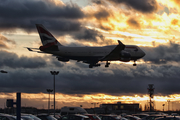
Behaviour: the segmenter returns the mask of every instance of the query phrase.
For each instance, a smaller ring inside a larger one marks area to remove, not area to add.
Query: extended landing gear
[[[134,62],[133,66],[134,66],[138,65],[136,64],[136,60],[134,60]]]
[[[89,68],[93,68],[93,65],[89,65]]]
[[[101,65],[99,64],[89,64],[89,68],[98,67]],[[109,67],[110,63],[111,62],[106,61],[106,63],[105,67]]]
[[[110,64],[107,60],[105,67],[109,67]]]
[[[91,64],[90,63],[89,68],[98,67],[101,65],[99,64]]]

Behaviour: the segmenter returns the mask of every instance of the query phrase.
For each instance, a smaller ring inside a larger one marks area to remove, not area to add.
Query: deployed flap
[[[114,58],[117,58],[119,56],[120,52],[121,51],[125,49],[125,45],[119,40],[118,41],[119,44],[107,55],[100,60],[104,61],[108,61]]]

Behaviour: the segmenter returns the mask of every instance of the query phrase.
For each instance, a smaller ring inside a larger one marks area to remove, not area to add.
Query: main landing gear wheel
[[[107,60],[105,67],[109,67],[110,64]]]
[[[136,64],[136,60],[134,60],[134,62],[133,66],[134,66],[138,65]]]
[[[136,66],[138,64],[134,63],[133,66]]]
[[[93,65],[89,65],[89,68],[93,68]]]
[[[90,63],[89,68],[98,67],[101,65],[99,64],[91,64]]]

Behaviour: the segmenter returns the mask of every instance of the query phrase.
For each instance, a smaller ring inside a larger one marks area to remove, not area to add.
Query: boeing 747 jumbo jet
[[[75,60],[78,62],[81,61],[85,63],[89,64],[89,68],[97,67],[101,65],[98,62],[106,61],[106,63],[105,67],[109,67],[110,63],[110,61],[119,61],[128,62],[132,60],[134,61],[133,67],[134,66],[136,66],[136,62],[138,58],[139,59],[145,56],[145,54],[138,46],[132,45],[125,45],[120,41],[118,40],[119,45],[114,45],[99,47],[69,47],[61,45],[56,39],[44,26],[40,24],[36,24],[37,29],[39,33],[40,38],[43,45],[38,48],[26,48],[30,51],[34,51],[34,52],[51,54],[56,57],[59,61],[66,62],[68,62],[70,59]]]

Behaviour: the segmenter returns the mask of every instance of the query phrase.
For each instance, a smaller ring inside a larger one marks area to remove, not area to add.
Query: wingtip
[[[117,40],[119,44],[125,45],[119,40]]]
[[[125,45],[119,40],[118,41],[119,45],[122,46],[123,50],[125,49]]]

